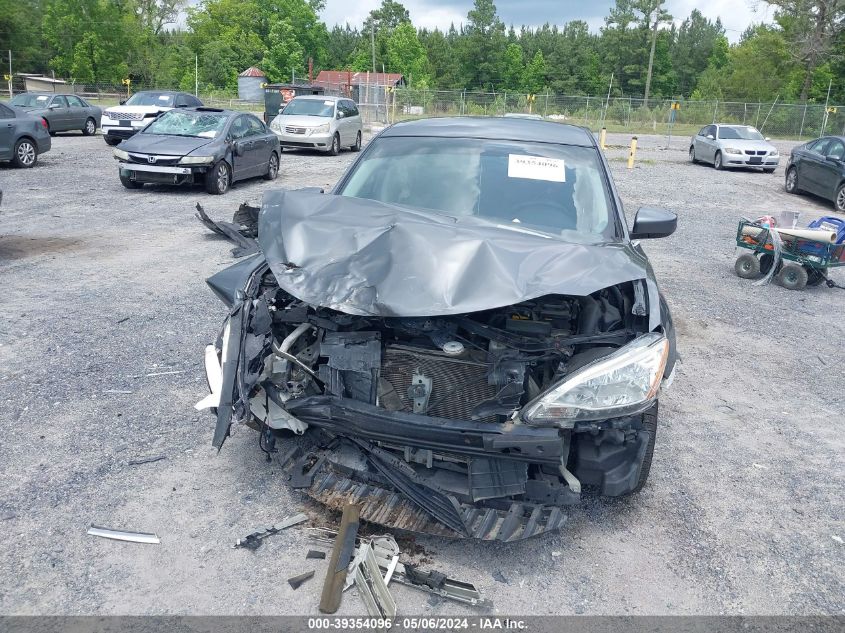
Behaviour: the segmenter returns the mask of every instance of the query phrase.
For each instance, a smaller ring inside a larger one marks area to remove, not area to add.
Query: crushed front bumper
[[[118,166],[121,175],[137,182],[175,184],[195,182],[195,175],[204,175],[209,166],[195,166],[189,167],[148,165],[137,163],[120,162]]]

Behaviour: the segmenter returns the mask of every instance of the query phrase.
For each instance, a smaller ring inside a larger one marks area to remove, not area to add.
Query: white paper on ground
[[[556,182],[565,183],[565,163],[564,159],[558,159],[524,155],[509,154],[508,169],[508,177]]]

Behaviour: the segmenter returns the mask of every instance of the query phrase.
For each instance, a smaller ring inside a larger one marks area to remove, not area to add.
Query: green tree
[[[289,77],[292,82],[295,78],[295,72],[305,67],[305,53],[302,44],[298,41],[294,27],[288,19],[281,19],[272,25],[268,38],[270,46],[266,49],[260,65],[263,71],[275,80],[285,77]]]
[[[418,38],[417,31],[410,22],[403,22],[394,28],[387,42],[387,62],[389,71],[403,74],[410,85],[418,87],[425,87],[429,86],[428,65],[428,60],[425,49]]]
[[[537,94],[543,91],[547,85],[546,68],[545,60],[542,51],[538,50],[526,68],[525,77],[523,84],[523,90],[528,93],[533,94]]]
[[[503,66],[503,76],[504,88],[510,90],[518,90],[522,87],[525,70],[522,47],[516,43],[510,43],[505,51]]]
[[[475,0],[473,9],[468,12],[468,23],[464,30],[465,36],[462,40],[462,58],[466,86],[486,90],[501,83],[504,54],[507,43],[504,26],[496,12],[496,7],[492,0]]]

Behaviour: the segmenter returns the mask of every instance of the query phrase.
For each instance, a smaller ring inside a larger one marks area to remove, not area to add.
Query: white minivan
[[[270,127],[279,136],[282,148],[307,148],[321,150],[336,156],[344,146],[354,151],[360,151],[362,143],[362,120],[357,105],[349,98],[318,95],[304,95],[293,98],[272,121]]]

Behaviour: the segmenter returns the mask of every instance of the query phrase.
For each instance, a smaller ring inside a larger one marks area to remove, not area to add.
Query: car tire
[[[690,147],[689,154],[689,159],[691,163],[696,164],[698,163],[698,161],[695,154],[695,147],[691,145]]]
[[[86,121],[84,126],[82,129],[82,134],[85,136],[91,136],[95,134],[97,128],[96,121],[92,118],[89,117]]]
[[[798,174],[797,169],[794,165],[787,170],[785,177],[785,192],[792,194],[798,194],[800,190],[797,185],[798,179]]]
[[[119,144],[121,140],[122,139],[109,136],[104,136],[104,139],[107,145],[111,146],[115,146]]]
[[[119,178],[121,183],[125,188],[130,189],[140,189],[144,184],[133,180],[127,176],[119,173]]]
[[[351,146],[351,151],[355,152],[359,152],[361,151],[362,143],[362,135],[360,131],[358,131],[356,139],[356,143]]]
[[[744,279],[756,279],[760,274],[761,270],[760,261],[753,255],[749,253],[742,254],[736,261],[734,268],[736,275]]]
[[[205,188],[208,193],[215,195],[221,195],[227,192],[231,183],[231,171],[227,162],[221,160],[212,167],[205,175]]]
[[[279,157],[274,150],[268,162],[268,170],[264,177],[265,179],[270,181],[275,180],[278,175],[279,169]]]
[[[794,263],[784,264],[778,273],[777,278],[778,284],[787,289],[792,290],[802,290],[806,287],[808,280],[808,275],[807,270],[802,266]]]
[[[717,170],[721,170],[723,169],[722,154],[720,151],[717,151],[714,158],[714,168]]]
[[[834,201],[834,205],[837,212],[841,213],[845,213],[845,182],[838,187]]]
[[[329,148],[328,153],[333,156],[337,156],[340,152],[340,139],[339,134],[335,134],[333,138],[331,147]]]
[[[637,484],[633,490],[622,496],[628,496],[640,492],[645,485],[649,475],[652,462],[656,438],[658,423],[658,404],[656,401],[653,406],[643,414],[642,421],[643,430],[650,431],[650,438],[641,467]]]
[[[12,162],[15,166],[23,168],[31,168],[37,163],[38,157],[38,152],[37,147],[34,141],[27,137],[20,139],[15,143]]]

